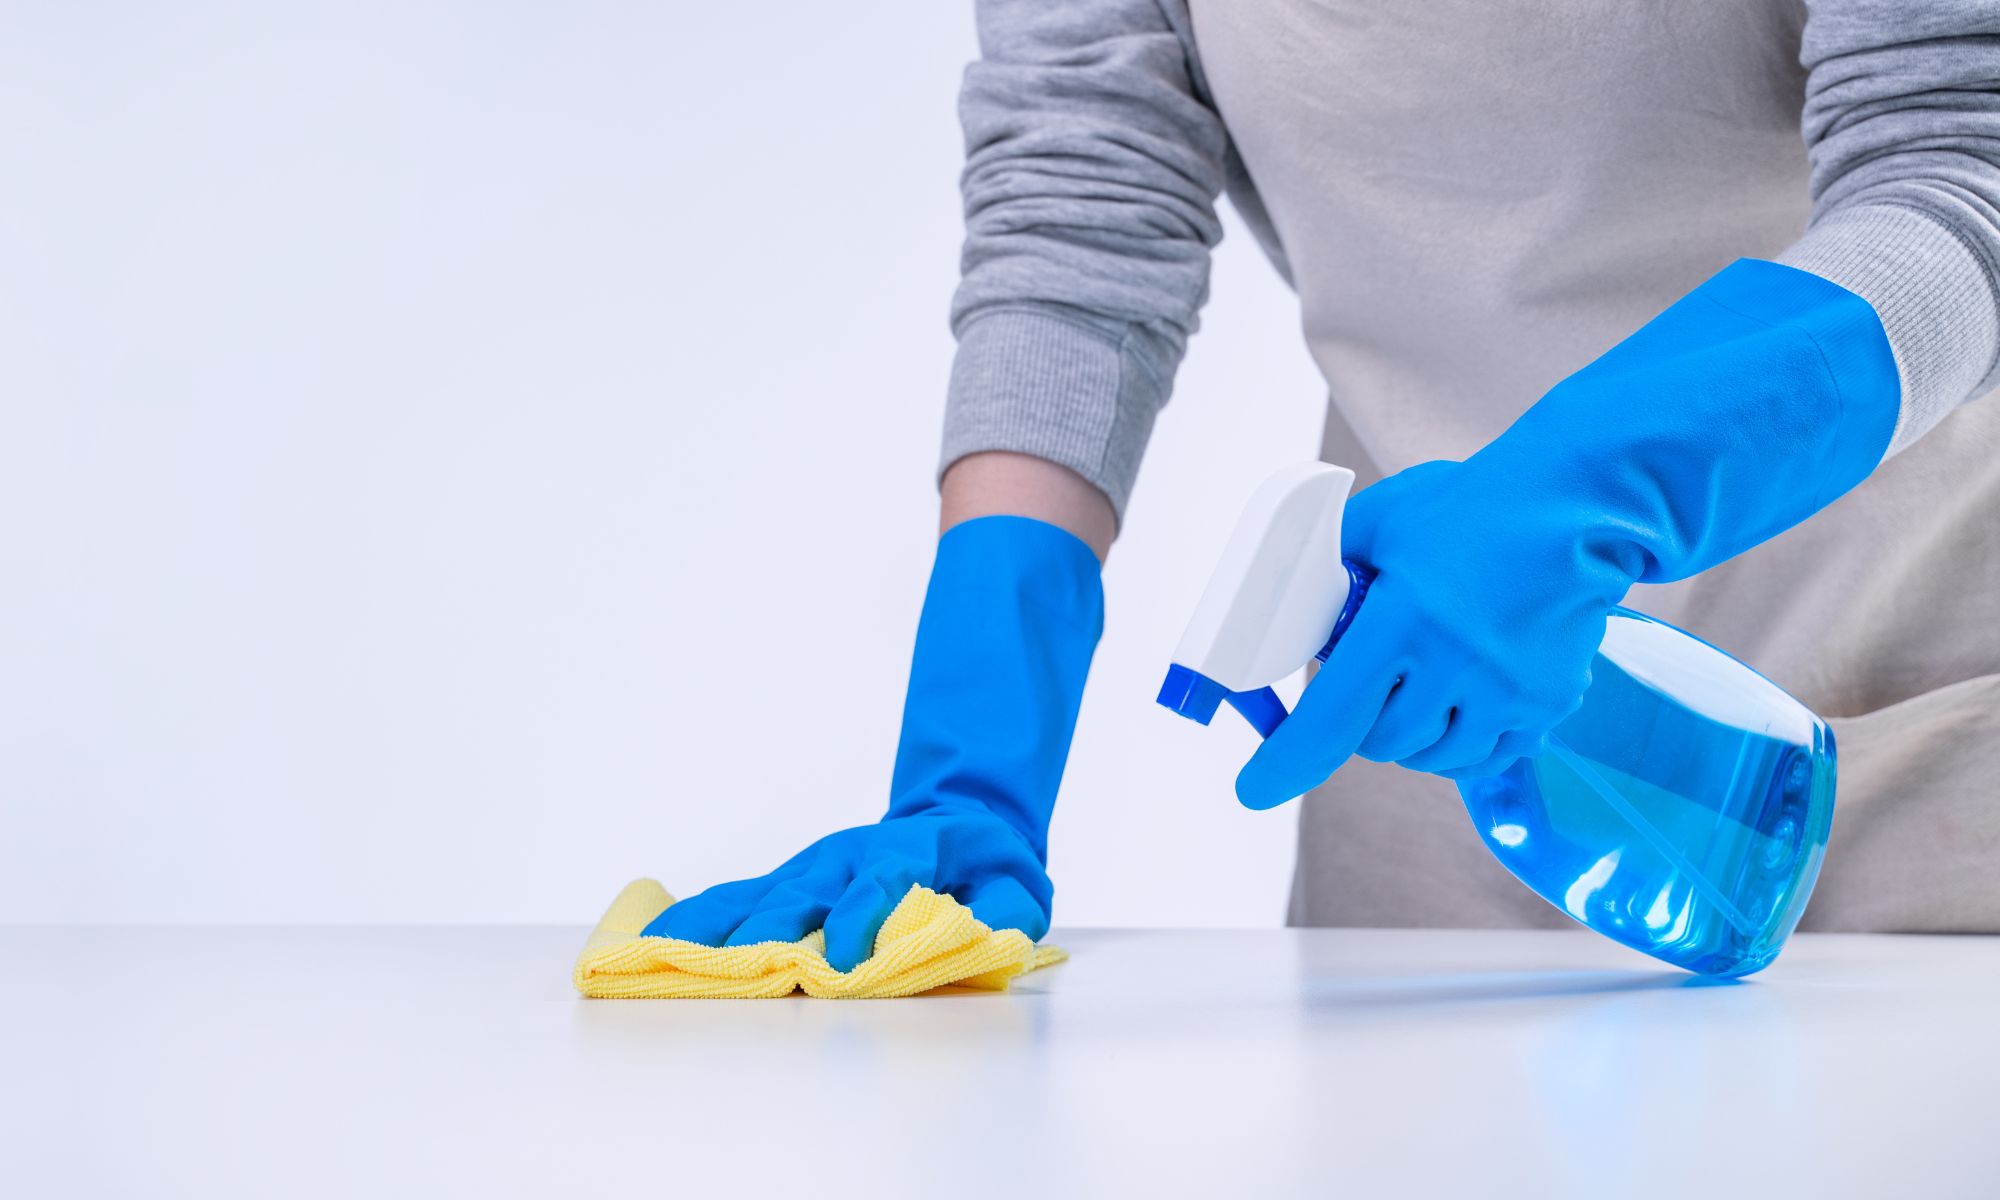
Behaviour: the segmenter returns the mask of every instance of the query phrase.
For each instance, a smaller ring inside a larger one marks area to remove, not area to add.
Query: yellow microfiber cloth
[[[591,935],[573,970],[575,987],[586,996],[605,998],[777,998],[801,989],[812,997],[846,999],[903,997],[950,985],[1004,991],[1015,976],[1065,960],[1067,953],[1053,946],[1038,946],[1019,930],[992,930],[951,897],[914,885],[884,922],[870,957],[845,974],[834,970],[824,958],[822,933],[814,931],[796,943],[772,942],[720,949],[676,939],[642,936],[642,931],[675,900],[658,882],[642,878],[623,888]]]

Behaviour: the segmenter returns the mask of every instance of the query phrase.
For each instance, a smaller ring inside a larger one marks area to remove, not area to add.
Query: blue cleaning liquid
[[[1551,904],[1607,937],[1690,971],[1717,976],[1747,975],[1771,963],[1800,918],[1818,874],[1831,824],[1835,783],[1835,743],[1828,725],[1756,671],[1688,633],[1622,608],[1613,612],[1582,706],[1554,730],[1548,752],[1493,778],[1463,782],[1458,787],[1482,839],[1503,865]]]

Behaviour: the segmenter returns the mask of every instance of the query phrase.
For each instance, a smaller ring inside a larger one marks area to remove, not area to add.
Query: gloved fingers
[[[722,943],[726,947],[753,945],[768,942],[796,942],[812,931],[822,926],[831,907],[830,901],[819,897],[799,895],[780,897],[773,895],[747,917]]]
[[[1327,663],[1306,688],[1294,712],[1262,744],[1236,778],[1238,800],[1251,809],[1269,809],[1296,797],[1322,782],[1353,754],[1374,724],[1397,680],[1398,671],[1388,655],[1398,640],[1387,633],[1395,627],[1391,620],[1370,621],[1370,604],[1364,603],[1348,632],[1336,645]]]
[[[1477,712],[1464,707],[1454,707],[1454,716],[1446,733],[1432,745],[1395,761],[1406,768],[1426,773],[1441,774],[1484,761],[1493,754],[1501,732],[1487,721],[1481,719]]]
[[[643,935],[673,938],[710,946],[720,946],[725,938],[752,913],[769,892],[781,882],[803,871],[803,866],[794,863],[768,875],[715,885],[693,896],[670,905],[643,930]]]
[[[1034,940],[1038,940],[1047,933],[1049,920],[1048,912],[1020,881],[1011,875],[995,875],[975,886],[963,899],[975,917],[992,929],[1018,929]]]
[[[1423,751],[1447,736],[1454,710],[1443,694],[1426,685],[1420,675],[1406,675],[1393,690],[1374,723],[1356,751],[1360,756],[1378,762],[1400,762]]]
[[[833,904],[846,889],[852,878],[852,869],[846,856],[826,853],[807,871],[772,888],[740,925],[725,940],[723,946],[742,946],[774,941],[795,942],[813,930],[821,928]]]
[[[871,955],[879,929],[914,884],[927,881],[932,871],[927,865],[901,855],[889,855],[870,863],[847,887],[827,915],[824,927],[827,961],[837,970],[847,972]]]
[[[901,893],[891,893],[878,879],[865,875],[853,881],[830,911],[825,921],[825,952],[829,965],[844,974],[872,955],[876,936],[900,899]]]
[[[1546,732],[1515,730],[1505,734],[1500,738],[1490,754],[1470,764],[1452,770],[1435,772],[1455,781],[1485,778],[1501,774],[1523,758],[1537,757],[1546,751],[1549,736]]]

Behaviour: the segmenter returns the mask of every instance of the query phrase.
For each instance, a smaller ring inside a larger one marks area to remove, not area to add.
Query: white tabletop
[[[1635,1195],[2000,1196],[2000,939],[1801,936],[1763,977],[1709,986],[1579,932],[1059,932],[1076,958],[998,995],[937,995],[902,1001],[584,1002],[567,983],[580,927],[0,929],[0,1179],[18,1196],[564,1194],[1073,1195]]]

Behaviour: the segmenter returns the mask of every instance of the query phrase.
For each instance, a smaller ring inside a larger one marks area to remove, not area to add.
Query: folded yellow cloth
[[[1053,946],[1038,946],[1019,930],[992,930],[951,897],[914,885],[884,922],[871,956],[843,975],[827,964],[822,933],[815,930],[797,943],[773,942],[719,949],[676,939],[642,936],[642,930],[675,900],[658,882],[643,878],[628,885],[614,901],[590,937],[574,968],[575,987],[586,996],[609,998],[776,998],[798,989],[820,998],[881,998],[907,996],[949,985],[1004,991],[1014,976],[1065,960],[1067,953]]]

